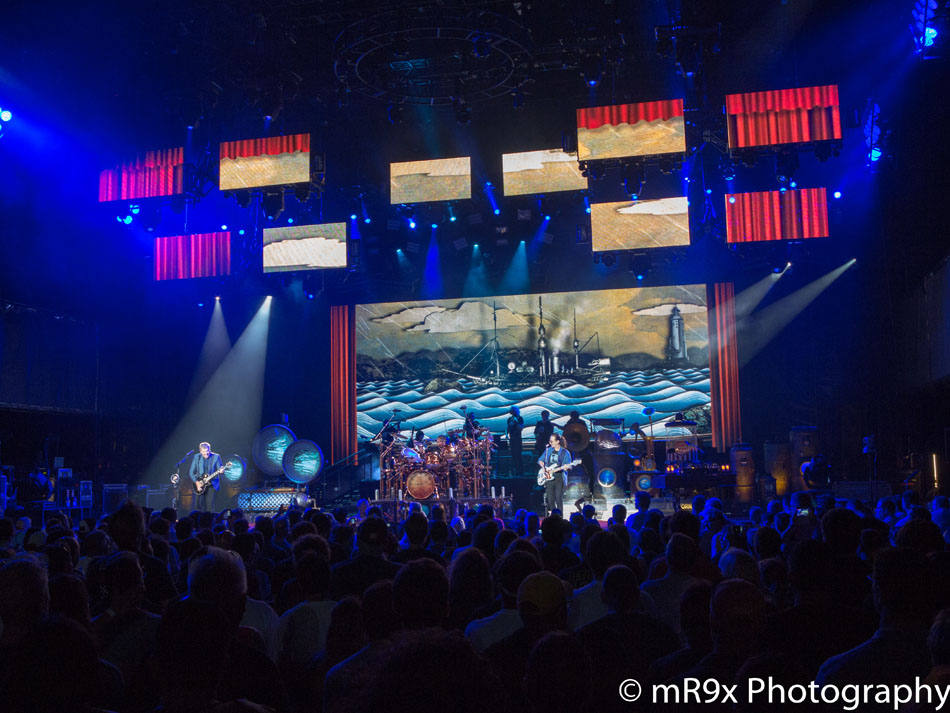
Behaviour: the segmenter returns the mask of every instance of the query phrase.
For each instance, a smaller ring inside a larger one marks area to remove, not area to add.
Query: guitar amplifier
[[[91,508],[93,504],[93,492],[92,481],[88,480],[80,481],[79,486],[79,506],[83,508]]]
[[[125,484],[103,484],[102,509],[103,514],[109,514],[117,510],[128,497],[128,486]]]
[[[146,506],[153,510],[160,510],[166,507],[172,506],[175,494],[175,489],[169,484],[159,486],[157,489],[147,489],[146,496]]]

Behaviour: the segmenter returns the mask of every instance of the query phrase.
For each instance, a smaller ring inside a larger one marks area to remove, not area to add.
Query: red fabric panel
[[[722,452],[741,440],[741,426],[739,392],[738,359],[734,297],[734,285],[730,283],[717,283],[707,287],[707,303],[710,307],[709,316],[710,366],[712,433],[714,447]]]
[[[335,463],[357,452],[356,399],[356,353],[355,308],[351,305],[336,305],[330,307],[331,393],[331,461]]]
[[[762,113],[803,109],[810,110],[815,107],[839,107],[838,85],[827,85],[810,87],[726,95],[726,114],[739,114]]]
[[[827,203],[827,193],[825,188],[806,189],[735,194],[726,196],[726,213],[727,243],[768,241],[826,237],[830,234]],[[735,198],[735,203],[730,203],[729,198]]]
[[[731,95],[726,96],[727,121],[730,147],[735,148],[837,139],[842,137],[837,85],[824,86]]]
[[[163,237],[155,239],[154,280],[166,280],[218,276],[230,274],[230,232],[217,232],[216,233],[198,234],[179,236]]]
[[[594,129],[606,124],[613,125],[624,123],[631,125],[639,121],[669,120],[674,117],[684,117],[683,99],[678,99],[671,100],[577,109],[577,128]]]
[[[184,147],[148,152],[133,163],[123,164],[113,169],[105,170],[100,173],[99,186],[99,202],[125,200],[175,195],[183,192],[183,179]]]
[[[288,153],[310,151],[310,134],[299,134],[295,135],[262,138],[220,143],[220,159],[230,159],[260,156],[270,156]]]

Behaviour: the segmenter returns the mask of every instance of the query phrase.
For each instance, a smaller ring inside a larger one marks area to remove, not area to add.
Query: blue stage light
[[[432,223],[431,226],[432,229],[437,229],[438,226],[437,223]]]
[[[203,302],[199,302],[198,305],[198,307],[203,307],[204,305],[204,303]]]
[[[551,220],[551,216],[549,215],[545,215],[544,218],[545,221],[549,221]]]
[[[245,231],[244,229],[240,229],[238,232],[239,235],[245,235]]]
[[[495,215],[499,215],[500,214],[500,210],[499,208],[495,208],[493,212],[494,212]]]
[[[410,229],[415,229],[417,224],[416,223],[414,220],[410,220],[408,224]]]
[[[779,274],[783,272],[783,269],[784,268],[776,266],[778,267],[774,267],[772,272],[776,274]]]
[[[227,224],[222,224],[221,226],[221,230],[224,231],[228,230],[228,228]]]
[[[122,222],[127,225],[130,225],[133,221],[133,216],[129,215],[124,218],[123,218]]]
[[[641,281],[644,279],[644,275],[642,274],[637,274],[636,277],[637,281]]]
[[[288,224],[292,224],[294,223],[294,219],[292,218],[288,218],[287,221]]]
[[[869,153],[869,157],[871,162],[875,162],[879,160],[882,156],[882,150],[877,147],[872,147]]]
[[[12,117],[12,113],[8,110],[0,111],[0,121],[7,122],[11,121]]]
[[[138,215],[139,214],[141,209],[139,205],[135,204],[131,204],[129,208],[130,212],[130,214],[134,215]]]
[[[735,204],[736,200],[735,196],[730,196],[728,200],[730,204]]]
[[[795,181],[791,181],[789,185],[793,189],[797,187],[797,182]]]
[[[308,291],[307,295],[307,299],[310,300],[314,300],[315,296],[313,293],[309,293]]]
[[[350,217],[350,219],[354,221],[357,219],[357,215],[355,214],[351,214]]]
[[[477,243],[473,245],[473,249],[478,249],[479,247],[479,245]]]
[[[713,192],[714,191],[710,188],[707,188],[705,192],[706,192],[707,195],[711,195]]]
[[[457,219],[456,216],[452,215],[451,217],[450,215],[449,221],[454,223]]]
[[[834,198],[836,199],[840,199],[842,195],[843,194],[839,191],[835,191],[833,195]]]
[[[369,224],[372,222],[370,217],[366,217],[364,218],[364,222],[365,224]]]
[[[927,27],[924,32],[924,46],[929,47],[933,45],[938,33],[936,29],[932,27]],[[4,121],[8,121],[10,119],[3,119]]]

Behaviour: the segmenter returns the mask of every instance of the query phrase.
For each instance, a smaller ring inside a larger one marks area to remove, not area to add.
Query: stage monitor
[[[686,197],[591,204],[591,234],[593,251],[612,251],[680,246],[690,244],[688,205]]]
[[[155,238],[154,269],[154,279],[158,281],[229,275],[231,271],[230,256],[230,232],[225,232],[208,233]]]
[[[184,147],[174,148],[147,152],[132,162],[123,164],[100,172],[98,200],[101,202],[149,198],[175,195],[183,193]]]
[[[228,190],[310,183],[310,133],[226,142],[220,144],[220,165],[219,186],[220,190]]]
[[[508,196],[549,193],[563,191],[585,190],[588,186],[587,179],[581,174],[576,153],[568,153],[559,149],[550,149],[517,153],[503,154],[503,183],[504,195]]]
[[[664,437],[664,423],[680,413],[699,423],[700,432],[709,432],[710,394],[706,288],[704,284],[356,305],[357,437],[368,440],[381,430],[385,421],[395,415],[403,435],[420,428],[432,439],[462,427],[466,412],[494,434],[505,434],[510,406],[518,405],[525,422],[523,437],[533,441],[533,428],[545,409],[559,428],[576,409],[584,419],[622,419],[628,429],[635,423],[651,434],[644,408],[653,407],[652,426],[655,437]],[[539,334],[542,310],[544,335]]]
[[[467,199],[471,198],[471,158],[467,157],[391,163],[391,204],[409,204]]]
[[[635,156],[645,156],[686,152],[683,99],[577,109],[577,131],[578,159],[582,161]]]
[[[762,146],[841,139],[842,135],[837,84],[802,88],[726,95],[726,107],[729,147],[733,149]]]
[[[339,268],[346,268],[347,261],[346,224],[341,222],[315,225],[296,225],[288,227],[263,229],[263,271],[267,273]]]
[[[725,196],[727,243],[770,241],[826,237],[830,234],[826,188],[816,188],[734,194]]]

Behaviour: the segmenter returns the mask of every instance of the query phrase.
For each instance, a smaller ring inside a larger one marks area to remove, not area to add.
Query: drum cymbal
[[[590,442],[590,434],[588,429],[584,423],[580,422],[573,422],[567,424],[563,429],[563,435],[567,443],[567,448],[573,452],[582,451],[587,448]]]

